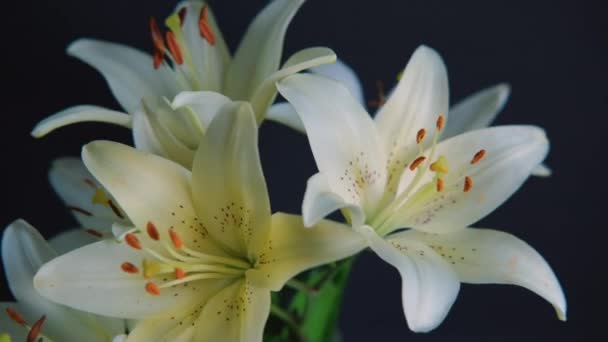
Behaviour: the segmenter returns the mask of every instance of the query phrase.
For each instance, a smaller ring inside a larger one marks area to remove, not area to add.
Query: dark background
[[[376,79],[391,85],[417,45],[424,43],[440,51],[449,69],[452,102],[479,89],[504,81],[512,84],[512,96],[498,124],[527,123],[544,126],[553,145],[547,163],[555,170],[551,179],[530,179],[524,188],[477,226],[503,229],[517,235],[535,247],[553,267],[567,295],[569,321],[558,322],[550,305],[529,291],[512,286],[464,285],[451,313],[439,328],[428,334],[412,334],[406,327],[401,308],[399,275],[392,268],[370,253],[359,258],[347,291],[340,325],[346,341],[436,340],[484,340],[490,337],[506,337],[521,340],[593,340],[605,320],[605,289],[607,226],[599,208],[605,204],[605,128],[608,103],[606,85],[608,53],[607,14],[599,1],[338,1],[308,0],[292,23],[286,39],[286,55],[306,46],[329,46],[359,73],[368,98],[374,98]],[[130,143],[129,130],[100,124],[82,124],[62,129],[42,140],[34,140],[28,133],[35,123],[47,115],[74,104],[95,104],[119,109],[103,79],[90,67],[65,55],[64,48],[77,37],[92,37],[120,42],[148,50],[151,46],[147,25],[148,15],[164,18],[175,5],[175,1],[101,1],[60,0],[52,1],[11,1],[3,11],[2,96],[2,205],[0,226],[22,216],[48,235],[75,224],[49,187],[45,174],[53,157],[78,154],[82,144],[101,137]],[[316,170],[305,137],[270,122],[261,128],[261,151],[274,211],[299,212],[305,181]],[[250,20],[267,1],[211,1],[228,43],[234,49]],[[10,300],[4,277],[0,283],[1,300]]]

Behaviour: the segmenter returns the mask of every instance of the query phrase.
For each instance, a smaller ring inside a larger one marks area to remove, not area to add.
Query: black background
[[[567,295],[569,321],[558,322],[550,305],[529,291],[512,286],[464,285],[458,299],[445,322],[430,334],[412,334],[406,327],[401,308],[399,275],[371,253],[359,257],[347,291],[340,325],[346,341],[439,340],[485,340],[489,337],[505,337],[520,340],[596,340],[605,318],[605,284],[602,278],[606,272],[606,222],[599,209],[605,204],[605,128],[608,103],[606,92],[608,45],[606,26],[607,13],[601,6],[602,1],[337,1],[309,0],[290,25],[285,47],[286,55],[308,46],[329,46],[359,73],[368,98],[374,98],[376,79],[391,85],[417,45],[424,43],[439,50],[448,65],[452,102],[484,87],[505,81],[514,89],[508,104],[498,120],[498,124],[526,123],[544,126],[553,145],[547,162],[555,170],[551,179],[530,179],[522,190],[476,226],[498,228],[511,232],[534,246],[551,263]],[[149,14],[163,19],[176,4],[172,1],[102,1],[58,0],[52,1],[11,1],[3,10],[1,146],[3,159],[1,183],[2,195],[1,226],[19,217],[26,218],[48,237],[59,230],[75,224],[47,183],[46,172],[53,157],[78,154],[82,144],[100,138],[130,142],[130,131],[102,124],[83,124],[64,128],[39,141],[28,136],[36,121],[60,109],[77,104],[95,104],[119,109],[103,79],[91,68],[65,54],[65,46],[78,37],[93,37],[151,49],[147,23]],[[261,128],[261,151],[274,211],[299,212],[306,179],[316,171],[305,137],[270,122]],[[234,48],[252,17],[262,8],[266,1],[211,1],[228,44]],[[0,285],[2,301],[11,299],[4,277]]]

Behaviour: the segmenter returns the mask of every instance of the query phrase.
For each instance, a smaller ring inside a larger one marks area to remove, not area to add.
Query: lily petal
[[[81,248],[54,259],[42,266],[34,278],[34,285],[40,294],[49,299],[76,309],[113,317],[136,318],[158,315],[170,309],[189,307],[199,294],[198,285],[165,289],[157,297],[146,293],[145,286],[148,281],[140,275],[127,273],[121,269],[121,264],[128,261],[134,265],[142,265],[144,254],[124,244],[120,244],[112,240],[104,240]]]
[[[304,196],[302,208],[304,226],[308,227],[312,227],[322,219],[338,209],[345,209],[352,225],[355,226],[361,225],[365,220],[365,214],[359,206],[350,204],[338,194],[332,191],[326,176],[321,173],[317,173],[309,178]]]
[[[250,101],[259,124],[262,121],[268,109],[274,101],[277,92],[276,83],[291,75],[312,67],[332,62],[336,60],[336,55],[331,49],[319,47],[315,47],[299,51],[290,57],[285,63],[282,68],[268,77],[256,88],[255,92]]]
[[[365,102],[362,85],[357,75],[353,69],[340,59],[336,59],[335,63],[330,63],[314,67],[310,69],[311,73],[329,78],[342,83],[363,106]]]
[[[239,280],[224,289],[208,301],[201,313],[199,318],[195,325],[194,341],[215,341],[238,342],[262,342],[264,328],[270,312],[270,290],[257,288],[245,280]]]
[[[384,240],[380,237],[369,227],[364,226],[359,229],[368,241],[370,247],[382,259],[398,269],[402,279],[402,295],[403,307],[408,325],[411,330],[417,332],[427,332],[437,327],[445,318],[456,298],[459,291],[460,283],[454,270],[436,253],[432,249],[420,242],[403,239],[398,241],[392,240]]]
[[[201,1],[183,1],[177,7],[175,12],[185,9],[186,13],[182,27],[187,46],[193,62],[199,74],[200,90],[221,91],[223,84],[223,79],[226,69],[230,62],[230,55],[222,34],[218,27],[213,13],[210,7]],[[206,6],[207,16],[207,21],[213,34],[214,40],[212,45],[205,39],[200,34],[199,22],[202,6]]]
[[[256,256],[267,240],[270,218],[270,205],[266,185],[259,158],[257,128],[250,105],[245,102],[235,102],[224,106],[222,111],[211,123],[205,135],[201,141],[193,163],[192,182],[195,207],[199,217],[206,226],[211,236],[231,250],[241,255]]]
[[[490,126],[490,125],[503,108],[508,99],[510,92],[510,85],[503,83],[484,89],[469,96],[452,107],[449,112],[450,119],[447,123],[441,138],[445,140],[451,137],[470,131]]]
[[[58,128],[80,122],[100,122],[114,124],[128,128],[131,128],[131,122],[132,118],[127,114],[117,111],[111,110],[101,107],[89,105],[80,105],[63,110],[44,119],[37,124],[32,131],[31,135],[39,139]]]
[[[452,170],[443,179],[446,188],[441,194],[421,201],[414,198],[400,219],[395,222],[394,227],[409,227],[433,233],[439,233],[457,230],[470,225],[487,215],[509,198],[525,181],[529,177],[531,172],[545,157],[549,148],[548,141],[542,129],[532,126],[498,126],[478,130],[456,136],[437,145],[436,154],[446,156]],[[474,154],[484,149],[487,153],[481,161],[471,164]],[[470,177],[473,186],[467,191],[462,191],[465,177]],[[428,171],[422,184],[432,181],[433,173]],[[403,182],[408,177],[405,173],[400,188],[405,188],[407,184]]]
[[[362,206],[366,212],[372,211],[383,193],[386,180],[386,160],[374,123],[365,110],[342,84],[323,77],[304,74],[295,74],[278,83],[279,92],[294,106],[305,126],[308,137],[319,171],[325,175],[332,190],[349,204]]]
[[[149,120],[144,112],[139,109],[132,114],[133,120],[132,126],[134,145],[137,149],[168,158],[168,155],[158,138],[157,138]]]
[[[390,173],[388,191],[394,193],[399,176],[408,164],[415,158],[419,148],[416,137],[419,130],[424,128],[430,137],[421,140],[420,145],[424,148],[430,146],[433,140],[432,136],[436,129],[436,121],[441,114],[447,119],[449,100],[448,78],[446,68],[442,59],[436,51],[426,46],[420,46],[413,54],[405,69],[402,77],[387,101],[380,109],[375,118],[378,130],[390,159],[387,166]]]
[[[68,48],[68,54],[83,61],[99,71],[107,81],[116,99],[127,112],[132,113],[138,110],[142,99],[166,96],[171,99],[176,95],[178,88],[173,73],[167,65],[161,65],[158,70],[154,71],[152,57],[136,49],[119,44],[90,39],[79,39],[71,44]]]
[[[275,0],[265,7],[257,16],[249,26],[236,51],[231,65],[227,73],[224,93],[233,100],[249,100],[258,86],[269,76],[277,70],[280,64],[285,34],[288,26],[297,11],[305,0]],[[252,75],[245,78],[244,75]]]
[[[544,164],[541,164],[537,166],[532,170],[532,174],[535,176],[542,177],[548,177],[552,175],[552,171],[551,168]]]
[[[190,226],[200,227],[200,223],[195,220],[197,216],[192,203],[191,186],[191,173],[176,163],[154,155],[148,154],[118,143],[103,141],[97,141],[88,144],[83,148],[82,159],[89,170],[116,200],[136,228],[145,229],[149,221],[161,230],[161,239],[169,239],[168,229],[172,227],[182,238],[186,242],[197,240],[195,248],[205,249],[207,253],[217,253],[225,255],[213,242],[208,239],[201,238],[201,234]],[[143,240],[150,239],[145,233],[138,237]]]
[[[310,229],[304,227],[301,216],[282,213],[275,213],[272,217],[272,226],[269,237],[271,244],[267,247],[263,257],[256,268],[247,271],[247,278],[256,286],[263,288],[269,288],[274,291],[279,291],[287,281],[303,271],[320,265],[336,261],[353,255],[366,247],[366,242],[360,235],[352,230],[350,226],[327,220],[323,220]]]
[[[273,105],[266,111],[265,119],[273,121],[282,124],[291,128],[301,133],[305,133],[305,128],[303,123],[295,110],[292,105],[286,102],[281,102]]]
[[[199,92],[182,92],[175,97],[172,103],[172,107],[175,109],[183,107],[190,109],[202,125],[204,131],[208,127],[213,118],[219,113],[223,106],[231,102],[233,102],[229,98],[219,93],[207,91],[201,91]]]
[[[81,229],[73,229],[63,232],[62,232],[50,239],[48,242],[50,245],[57,253],[59,255],[65,254],[71,251],[86,245],[97,242],[101,239],[98,237],[93,235],[85,230]],[[110,238],[110,235],[106,236]]]
[[[72,212],[82,227],[99,231],[101,233],[109,233],[114,222],[127,223],[123,211],[116,202],[103,188],[95,179],[86,168],[80,159],[67,157],[54,160],[49,173],[49,179],[53,188]]]
[[[457,232],[439,235],[422,233],[412,230],[395,234],[392,239],[396,241],[409,241],[414,240],[422,242],[430,246],[443,256],[445,260],[451,263],[462,282],[477,284],[509,284],[522,286],[534,292],[548,301],[555,307],[558,317],[562,320],[566,320],[566,300],[558,280],[550,267],[541,255],[525,242],[508,233],[487,229],[468,228]]]

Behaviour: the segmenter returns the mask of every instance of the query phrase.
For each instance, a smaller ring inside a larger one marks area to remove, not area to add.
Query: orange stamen
[[[181,25],[183,25],[185,21],[185,17],[187,13],[187,9],[185,6],[178,11],[178,15],[180,20]]]
[[[203,37],[210,45],[214,45],[215,43],[215,37],[208,20],[208,10],[207,6],[203,6],[200,13],[199,20],[199,29],[201,37]]]
[[[139,270],[136,266],[129,262],[125,262],[121,264],[121,268],[124,272],[132,274],[135,274],[139,272]]]
[[[440,178],[438,178],[437,181],[437,187],[436,185],[437,192],[442,192],[444,188],[444,183],[442,179]]]
[[[166,49],[164,42],[163,37],[156,20],[154,17],[150,17],[149,20],[149,25],[155,50],[155,52],[157,51],[161,53],[163,55]]]
[[[176,63],[179,65],[183,64],[183,58],[181,50],[177,42],[174,34],[170,31],[169,31],[167,32],[166,33],[166,39],[168,46],[169,49]]]
[[[101,238],[103,237],[103,234],[100,232],[94,229],[86,229],[85,232],[96,237]]]
[[[409,167],[412,171],[416,169],[426,158],[427,157],[421,156],[417,158],[413,161],[413,162]]]
[[[42,326],[46,320],[46,316],[44,314],[31,328],[29,333],[27,336],[26,341],[29,342],[35,342],[37,337],[40,333]]]
[[[175,276],[177,279],[181,279],[185,277],[185,271],[181,268],[177,267],[179,268],[175,268]]]
[[[159,233],[156,227],[152,222],[148,222],[147,225],[147,232],[151,239],[158,241],[160,237]]]
[[[417,132],[416,139],[417,144],[420,144],[424,138],[426,133],[426,130],[423,128]]]
[[[145,286],[145,290],[150,294],[155,296],[160,295],[160,288],[155,284],[151,282],[148,282]]]
[[[133,248],[138,250],[142,249],[141,244],[136,236],[132,233],[129,233],[125,235],[125,240],[128,245]]]
[[[174,245],[177,249],[181,249],[183,245],[183,243],[181,237],[178,235],[179,234],[172,229],[169,230],[170,237]]]
[[[6,311],[11,320],[12,320],[16,323],[23,326],[27,324],[27,323],[23,317],[17,312],[14,309],[10,308],[6,308]]]
[[[439,131],[441,131],[443,129],[445,121],[445,119],[443,115],[440,115],[437,120],[436,122],[436,126]]]
[[[465,192],[469,192],[472,188],[473,184],[472,178],[468,176],[466,176],[465,179],[463,191]]]
[[[472,159],[470,163],[471,164],[475,164],[481,160],[482,159],[483,159],[486,153],[486,151],[485,149],[481,149],[476,153],[475,154]]]
[[[164,52],[158,51],[160,50],[155,49],[153,55],[153,66],[156,71],[162,64],[164,60]]]

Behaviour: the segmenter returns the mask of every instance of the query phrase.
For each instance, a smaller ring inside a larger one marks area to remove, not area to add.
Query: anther
[[[417,132],[416,139],[417,144],[420,144],[424,138],[426,133],[426,130],[423,128]]]
[[[164,53],[156,49],[155,48],[153,55],[153,66],[156,71],[162,64],[164,60]]]
[[[465,192],[469,192],[472,188],[473,186],[473,182],[471,177],[467,176],[465,178],[463,191]]]
[[[155,50],[155,54],[157,50],[162,56],[166,50],[166,49],[162,35],[155,18],[151,16],[149,19],[149,24],[153,42]]]
[[[94,229],[86,229],[85,232],[89,234],[98,238],[102,238],[103,236],[104,235],[100,232]]]
[[[215,37],[212,30],[208,20],[208,10],[207,6],[203,6],[200,13],[199,20],[199,29],[201,37],[203,37],[210,45],[214,45],[215,43]]]
[[[177,267],[179,268],[175,268],[175,275],[176,279],[181,279],[185,277],[185,271],[181,268]]]
[[[174,34],[170,31],[166,32],[166,39],[168,46],[169,49],[176,63],[179,65],[183,64],[183,59],[182,55],[181,50],[177,42]]]
[[[148,235],[154,240],[158,241],[160,237],[159,234],[159,233],[156,227],[152,222],[148,222],[146,227]]]
[[[42,326],[46,320],[46,316],[44,314],[39,320],[34,323],[29,332],[26,339],[27,342],[35,342],[37,337],[40,333]]]
[[[148,282],[145,286],[145,289],[149,294],[157,296],[160,295],[160,290],[158,286],[152,282]]]
[[[437,160],[430,165],[430,170],[438,173],[442,173],[444,174],[448,173],[449,169],[448,167],[447,160],[444,156],[440,156]]]
[[[129,233],[125,235],[125,240],[127,244],[131,247],[135,249],[141,250],[141,244],[137,237],[132,233]]]
[[[425,156],[421,156],[417,158],[416,158],[409,167],[412,171],[416,169],[426,158]]]
[[[27,323],[23,317],[17,312],[14,309],[10,308],[6,308],[6,311],[11,320],[12,320],[16,323],[22,326],[26,325]]]
[[[183,25],[185,21],[185,18],[187,13],[187,9],[185,6],[178,11],[178,15],[180,20],[181,25]]]
[[[438,177],[436,186],[437,192],[442,192],[444,188],[444,183],[442,179]]]
[[[486,153],[486,151],[485,149],[481,149],[476,153],[475,154],[472,159],[470,163],[472,165],[477,163],[482,159],[483,159]]]
[[[175,247],[175,248],[180,249],[182,248],[183,244],[181,237],[179,236],[177,232],[176,232],[172,229],[170,229],[169,232],[170,237]]]
[[[445,121],[445,119],[443,115],[439,115],[436,122],[436,126],[439,132],[440,131],[443,129]]]
[[[136,266],[129,262],[125,262],[121,264],[121,268],[124,272],[132,274],[135,274],[139,272],[139,270]]]

